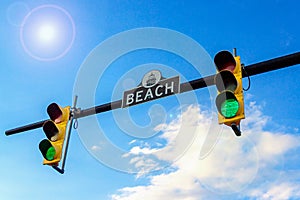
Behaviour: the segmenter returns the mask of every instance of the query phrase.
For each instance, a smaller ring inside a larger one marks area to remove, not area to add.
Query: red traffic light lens
[[[236,66],[236,62],[233,56],[230,52],[226,51],[219,51],[214,58],[214,62],[216,66],[218,71],[227,70],[234,71],[234,70]]]
[[[63,114],[61,108],[55,103],[51,103],[47,108],[47,112],[51,120],[57,122],[55,123],[59,123],[60,122],[60,118],[62,115]]]

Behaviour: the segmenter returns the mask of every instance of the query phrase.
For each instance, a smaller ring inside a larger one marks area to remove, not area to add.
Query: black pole
[[[280,69],[291,66],[295,65],[300,64],[300,52],[296,52],[298,53],[295,53],[280,57],[272,59],[258,63],[252,64],[253,65],[248,65],[243,72],[243,77],[256,75],[259,74]],[[246,75],[245,73],[246,70]]]
[[[109,111],[115,109],[121,108],[122,106],[122,100],[117,100],[119,101],[113,101],[115,102],[108,103],[94,107],[83,110],[82,109],[79,113],[75,113],[75,118],[81,118],[87,116],[104,112]]]
[[[42,121],[30,124],[20,127],[12,129],[5,131],[5,133],[7,136],[22,132],[23,132],[35,129],[42,127],[43,125],[47,120],[44,120]]]
[[[296,52],[298,53],[291,54],[284,56],[272,59],[254,64],[244,67],[242,76],[244,77],[251,76],[279,69],[295,65],[300,64],[300,52]],[[206,77],[194,80],[180,84],[180,93],[182,93],[210,86],[215,84],[214,79],[215,75],[211,75]],[[94,107],[84,110],[82,110],[79,114],[74,117],[81,118],[86,116],[100,113],[119,108],[121,108],[122,104],[122,99],[117,101],[113,102]]]
[[[62,162],[61,167],[62,171],[64,172],[65,165],[66,161],[67,154],[70,140],[72,128],[73,128],[74,116],[71,115],[70,122],[68,129],[67,135],[65,136],[66,138],[65,148],[64,149]],[[72,110],[76,109],[77,102],[78,98],[78,96],[75,96],[74,99]]]
[[[243,77],[251,76],[271,71],[295,65],[300,64],[300,52],[295,53],[284,56],[257,63],[244,67],[243,73]],[[115,109],[121,108],[122,104],[122,100],[118,100],[110,103],[108,103],[82,110],[78,113],[75,113],[74,118],[80,118],[95,114],[101,113]],[[189,91],[206,87],[216,84],[214,82],[214,74],[206,77],[194,80],[184,83],[180,84],[180,93],[188,92]],[[20,127],[6,131],[5,133],[7,136],[26,131],[42,127],[46,120],[42,121]]]

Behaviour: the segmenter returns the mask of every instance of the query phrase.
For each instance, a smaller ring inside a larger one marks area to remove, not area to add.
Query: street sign
[[[166,79],[162,78],[160,71],[157,70],[153,70],[144,75],[144,76],[142,80],[141,86],[124,92],[123,95],[122,103],[122,107],[124,108],[135,105],[153,100],[171,95],[175,94],[180,92],[180,81],[179,76],[174,77]]]

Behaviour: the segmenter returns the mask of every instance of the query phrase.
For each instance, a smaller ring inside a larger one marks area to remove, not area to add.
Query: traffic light
[[[66,129],[70,116],[70,106],[69,106],[62,108],[58,105],[55,103],[51,103],[47,108],[47,112],[50,118],[50,120],[46,121],[43,125],[43,131],[44,131],[47,138],[47,139],[42,140],[39,145],[39,148],[44,158],[43,164],[48,165],[54,166],[58,166],[58,164],[61,159],[64,141],[65,139]]]
[[[241,135],[240,127],[239,129],[241,119],[245,119],[244,110],[244,102],[242,82],[242,72],[240,60],[240,56],[233,56],[230,52],[226,51],[221,51],[216,54],[214,61],[217,69],[217,73],[215,76],[215,82],[218,92],[216,99],[216,105],[218,112],[218,118],[219,124],[224,124],[230,126],[238,137]]]

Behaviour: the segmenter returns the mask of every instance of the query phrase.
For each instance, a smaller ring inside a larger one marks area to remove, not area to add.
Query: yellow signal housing
[[[223,123],[229,126],[234,122],[238,125],[240,124],[241,119],[245,119],[244,108],[244,98],[242,82],[242,70],[241,65],[240,56],[235,56],[234,58],[236,62],[236,66],[233,72],[234,75],[237,81],[237,87],[235,91],[234,90],[234,95],[235,95],[239,104],[239,107],[238,112],[237,112],[235,117],[229,119],[225,118]]]
[[[230,52],[226,51],[220,51],[215,57],[215,62],[217,69],[217,73],[215,77],[215,83],[218,90],[218,94],[216,100],[216,104],[218,111],[218,120],[219,124],[224,124],[230,126],[234,125],[239,126],[241,119],[245,119],[244,108],[244,101],[242,81],[242,71],[241,64],[239,56],[233,56]]]
[[[61,159],[63,150],[67,127],[70,116],[70,106],[69,106],[62,108],[56,104],[54,113],[55,112],[59,112],[60,114],[61,115],[57,115],[57,117],[47,121],[43,126],[44,131],[48,139],[43,140],[40,144],[40,149],[44,157],[43,164],[46,165],[54,166],[58,166],[59,163]],[[47,112],[50,116],[51,119],[51,113]]]

